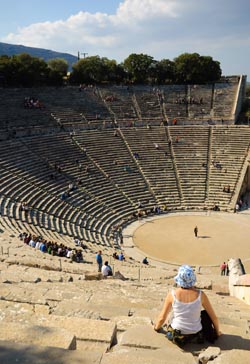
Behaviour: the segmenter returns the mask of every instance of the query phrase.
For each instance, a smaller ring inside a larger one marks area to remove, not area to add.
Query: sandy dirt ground
[[[227,214],[217,213],[209,216],[185,215],[168,215],[164,218],[148,221],[134,232],[133,239],[135,246],[137,247],[147,255],[155,258],[179,264],[203,265],[219,265],[223,262],[231,258],[241,258],[248,272],[250,271],[250,214]],[[198,227],[198,238],[195,237],[194,230],[195,225]]]

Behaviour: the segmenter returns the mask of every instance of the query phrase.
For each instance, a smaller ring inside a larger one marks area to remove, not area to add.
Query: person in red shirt
[[[221,271],[221,275],[225,275],[226,273],[227,264],[224,262],[223,262],[220,267]]]

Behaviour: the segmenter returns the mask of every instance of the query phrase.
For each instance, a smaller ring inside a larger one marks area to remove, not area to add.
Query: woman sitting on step
[[[175,290],[168,293],[162,310],[157,321],[154,326],[154,330],[158,332],[166,320],[172,308],[173,314],[167,328],[167,338],[177,344],[181,346],[190,341],[200,343],[204,341],[204,333],[202,329],[201,314],[202,307],[205,309],[213,324],[215,332],[215,338],[221,335],[219,328],[219,322],[217,317],[206,294],[200,290],[194,288],[196,277],[192,268],[188,265],[184,265],[179,268],[177,276],[175,277],[175,281],[179,287]]]

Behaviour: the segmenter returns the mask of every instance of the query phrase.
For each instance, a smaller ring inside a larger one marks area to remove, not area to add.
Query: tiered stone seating
[[[157,90],[152,89],[152,87],[144,87],[140,89],[136,87],[135,94],[136,101],[140,110],[140,114],[141,118],[145,120],[149,120],[150,122],[154,121],[159,120],[161,121],[164,117],[162,107],[160,103],[160,99]]]
[[[71,195],[67,200],[67,202],[80,209],[82,214],[82,220],[84,220],[84,227],[91,231],[96,231],[106,235],[107,233],[106,229],[110,224],[112,220],[118,222],[124,217],[129,217],[135,210],[131,203],[125,195],[121,188],[117,188],[114,182],[107,178],[104,172],[81,150],[67,134],[62,134],[57,136],[48,136],[43,138],[32,138],[29,148],[37,155],[43,154],[43,158],[47,159],[50,164],[54,165],[54,163],[63,164],[63,176],[67,178],[68,182],[72,182],[76,183],[77,178],[81,178],[81,185]],[[92,131],[86,131],[87,135],[90,137]],[[85,170],[87,166],[90,170],[86,174]],[[79,169],[79,162],[81,165],[81,172]],[[110,223],[106,226],[107,220]],[[39,143],[36,142],[39,139]]]
[[[144,202],[145,206],[151,206],[155,204],[154,196],[150,192],[148,186],[143,178],[133,157],[130,151],[127,147],[118,130],[103,130],[101,131],[96,130],[92,131],[82,131],[75,136],[76,140],[79,141],[82,148],[87,148],[87,153],[94,160],[105,175],[113,184],[113,189],[118,189],[135,208],[138,204],[138,201]],[[123,210],[125,210],[127,206],[123,206]],[[132,211],[131,206],[128,211]]]
[[[117,121],[122,120],[120,121],[126,120],[130,121],[137,119],[138,117],[132,97],[133,94],[125,87],[121,87],[117,86],[118,87],[114,87],[104,88],[99,91],[103,100],[110,111],[114,116]]]
[[[213,111],[213,117],[216,119],[230,120],[232,117],[234,103],[236,99],[236,94],[238,87],[238,82],[239,84],[238,76],[237,78],[229,79],[228,82],[220,83],[216,83],[214,88]]]
[[[34,128],[51,127],[57,127],[61,124],[66,127],[82,127],[90,122],[89,128],[100,127],[104,121],[106,126],[113,126],[113,120],[125,121],[128,125],[133,121],[154,119],[156,121],[165,118],[171,123],[175,119],[181,123],[193,123],[210,119],[214,120],[223,119],[225,123],[233,119],[233,108],[239,81],[238,77],[232,77],[225,82],[208,85],[196,85],[192,86],[178,85],[170,85],[162,86],[153,91],[151,87],[134,86],[129,88],[125,87],[87,87],[80,92],[78,87],[47,88],[31,89],[0,89],[1,102],[0,111],[0,127],[5,130]],[[24,109],[24,98],[31,96],[39,99],[43,105],[43,109]],[[202,105],[183,102],[181,100],[188,100],[191,95],[198,99],[203,99]],[[110,96],[114,97],[113,101],[108,101]],[[158,101],[162,98],[162,104]]]
[[[77,124],[81,124],[85,122],[86,122],[86,120],[83,114],[74,111],[73,109],[69,108],[68,109],[59,107],[58,109],[56,108],[54,108],[52,113],[51,114],[51,115],[60,126],[62,125],[63,126],[72,125],[77,126]]]
[[[165,128],[163,127],[152,127],[150,129],[146,128],[140,128],[136,129],[132,128],[126,129],[121,129],[121,131],[130,148],[133,153],[139,153],[139,158],[137,161],[138,165],[142,172],[146,180],[156,199],[158,204],[166,204],[168,208],[177,208],[180,204],[180,199],[172,157]],[[157,144],[159,148],[156,149]]]
[[[99,92],[99,89],[86,88],[82,93],[81,98],[82,96],[82,112],[84,116],[88,121],[99,120],[105,120],[110,121],[112,120],[111,115],[108,109],[102,99]]]
[[[211,119],[211,112],[213,93],[213,87],[212,83],[207,85],[195,85],[189,86],[188,95],[189,93],[188,102],[189,100],[188,107],[188,115],[189,119],[198,120],[202,120],[206,121]]]
[[[1,189],[1,193],[19,204],[25,201],[32,210],[48,214],[50,217],[49,223],[45,226],[53,225],[55,230],[57,226],[60,231],[60,225],[54,226],[53,216],[59,225],[60,219],[71,222],[68,230],[62,227],[63,232],[71,235],[76,235],[86,240],[103,242],[103,238],[92,236],[92,231],[98,233],[99,231],[92,226],[93,222],[96,222],[94,218],[94,214],[90,209],[90,203],[95,204],[101,211],[105,210],[104,206],[93,196],[88,193],[82,191],[83,186],[77,191],[66,201],[61,201],[60,196],[67,188],[67,186],[71,180],[67,178],[62,174],[58,177],[56,181],[50,179],[50,175],[55,172],[44,162],[49,153],[44,152],[43,159],[39,158],[39,150],[35,150],[34,146],[38,140],[41,142],[40,138],[31,140],[33,141],[27,144],[32,152],[17,141],[12,143],[13,149],[4,148],[4,143],[1,143],[2,150],[2,155],[6,157],[1,166],[2,180]],[[9,142],[6,142],[7,147],[9,146]],[[36,219],[40,215],[35,215]],[[112,215],[116,214],[112,211]],[[56,143],[56,138],[53,142]],[[18,207],[18,214],[20,210]]]
[[[98,124],[102,120],[104,120],[112,125],[112,121],[110,113],[100,96],[97,88],[85,88],[80,92],[73,94],[74,98],[71,101],[71,107],[65,108],[67,107],[60,105],[56,106],[51,106],[52,111],[52,115],[58,123],[66,127],[67,126],[81,127],[83,123],[84,124],[90,123],[90,125],[97,123]]]
[[[120,223],[125,224],[132,220],[140,201],[147,209],[159,204],[166,204],[168,209],[191,208],[199,209],[211,208],[219,202],[222,209],[233,208],[234,202],[233,197],[240,180],[250,138],[248,127],[220,127],[184,126],[162,127],[153,126],[149,128],[123,128],[119,130],[84,130],[71,135],[67,133],[19,139],[2,142],[0,148],[2,159],[0,164],[1,172],[1,195],[12,200],[10,216],[18,220],[45,226],[49,229],[73,236],[77,235],[86,240],[108,245],[112,244],[110,237],[112,226]],[[79,177],[82,184],[64,201],[60,200],[62,193],[66,191],[70,183],[75,183]],[[28,220],[20,210],[20,204],[25,201],[33,209],[33,214]],[[211,165],[213,160],[222,164],[222,170]],[[223,187],[230,184],[231,194],[223,192]],[[55,164],[62,165],[62,173],[55,172]],[[211,129],[213,136],[210,141],[209,134]],[[167,143],[171,137],[172,144]],[[50,177],[56,174],[56,179]],[[135,158],[137,152],[139,159]]]
[[[48,127],[51,126],[55,126],[55,122],[48,112],[46,102],[43,97],[44,94],[38,89],[8,88],[10,89],[0,89],[0,97],[1,101],[0,108],[0,128],[7,129],[11,130],[11,129],[35,127],[40,126],[40,127],[44,126]],[[24,107],[24,101],[25,97],[33,97],[39,99],[43,105],[43,109],[30,109]]]
[[[248,127],[240,127],[234,126],[222,127],[218,126],[212,128],[211,151],[211,159],[209,177],[209,186],[208,205],[211,206],[217,204],[224,209],[233,209],[231,202],[235,192],[239,178],[240,178],[243,165],[248,154],[250,138],[250,131]],[[226,192],[223,192],[224,186],[227,187],[230,186],[230,193]],[[212,162],[219,163],[219,168],[214,166]]]
[[[66,127],[68,126],[79,127],[88,122],[100,124],[100,120],[106,120],[106,122],[112,122],[111,116],[108,110],[100,96],[97,88],[90,87],[86,87],[79,92],[79,89],[75,88],[70,88],[70,91],[68,93],[68,89],[59,89],[58,94],[54,101],[50,100],[50,102],[48,102],[52,115],[58,123]],[[57,99],[60,97],[60,100]]]
[[[182,206],[186,208],[203,208],[206,196],[207,167],[208,157],[209,127],[199,126],[185,126],[183,127],[173,126],[168,129],[171,137],[175,163],[177,167],[178,175],[182,193]]]
[[[161,90],[163,94],[163,99],[164,101],[163,106],[165,110],[165,114],[171,126],[172,121],[175,119],[180,122],[181,121],[186,120],[188,117],[188,112],[186,103],[182,100],[186,100],[188,95],[187,94],[187,87],[184,85],[169,85],[161,87]]]

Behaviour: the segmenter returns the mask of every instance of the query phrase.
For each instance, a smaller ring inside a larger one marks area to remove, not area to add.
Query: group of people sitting
[[[101,268],[101,272],[104,279],[108,277],[109,276],[113,276],[113,272],[111,267],[108,262],[109,261],[105,261]],[[113,254],[113,258],[120,261],[124,261],[125,259],[124,253],[122,252],[121,251],[118,255],[117,252],[114,252]]]
[[[44,253],[47,253],[51,255],[61,257],[65,257],[69,259],[74,262],[78,263],[83,262],[83,257],[82,250],[80,249],[73,249],[64,245],[64,244],[51,241],[48,241],[42,237],[29,234],[25,232],[21,232],[18,237],[21,240],[27,245]]]
[[[34,97],[25,97],[24,102],[24,108],[30,109],[35,108],[35,109],[39,109],[43,108],[43,106],[40,100]]]
[[[181,97],[176,98],[175,103],[178,104],[197,104],[202,105],[203,103],[203,98],[201,97],[197,99],[198,98],[192,97],[191,96],[187,98],[185,97],[181,98]]]
[[[105,101],[111,102],[116,101],[118,101],[118,98],[116,96],[112,95],[108,95],[105,97]]]
[[[138,211],[133,213],[133,218],[140,218],[152,215],[158,215],[166,212],[167,210],[167,205],[165,204],[161,206],[153,206],[152,208],[148,209],[144,209],[142,205],[141,206],[141,207],[136,210]]]
[[[117,252],[114,252],[113,254],[113,258],[120,261],[125,261],[125,257],[123,252],[121,251],[118,255]]]

